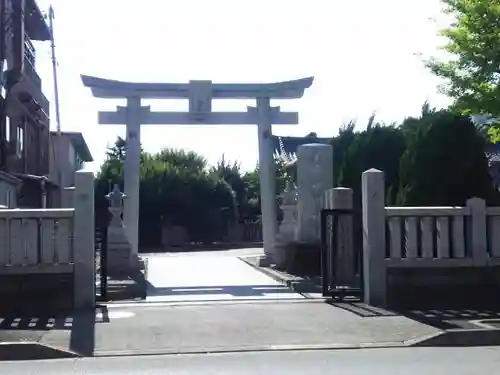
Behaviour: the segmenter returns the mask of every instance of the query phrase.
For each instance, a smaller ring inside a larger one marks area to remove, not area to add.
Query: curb
[[[37,342],[30,342],[0,342],[0,361],[10,361],[31,360],[54,359],[77,358],[82,356],[68,350],[64,350],[45,344]]]
[[[389,342],[370,342],[351,344],[351,343],[288,345],[272,345],[227,347],[176,349],[155,349],[119,350],[107,350],[94,352],[93,357],[147,356],[160,355],[175,355],[186,354],[190,355],[203,354],[246,353],[281,351],[345,350],[366,349],[378,349],[424,347],[456,347],[479,346],[500,346],[500,329],[491,330],[483,329],[472,330],[454,329],[403,341]],[[0,344],[0,361],[38,360],[49,359],[81,358],[86,357],[67,350],[60,349],[38,342],[5,342]]]
[[[269,277],[291,289],[291,290],[307,299],[326,299],[322,296],[319,297],[311,295],[312,292],[307,292],[303,289],[316,289],[319,287],[313,282],[302,278],[298,279],[289,279],[285,277],[280,273],[276,271],[266,268],[260,267],[252,262],[246,257],[237,257],[242,261],[248,265]],[[297,283],[302,283],[302,286],[299,288],[297,287]]]
[[[245,346],[239,347],[218,347],[210,349],[204,348],[178,349],[165,349],[133,350],[111,351],[100,351],[95,353],[93,357],[140,356],[190,354],[213,354],[236,353],[252,353],[261,352],[284,351],[302,351],[325,350],[343,350],[366,349],[372,349],[395,348],[408,347],[402,342],[395,342],[369,343],[347,344],[340,343],[336,344],[282,345]]]

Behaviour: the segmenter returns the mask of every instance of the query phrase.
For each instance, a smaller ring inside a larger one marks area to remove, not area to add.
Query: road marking
[[[204,292],[213,291],[222,291],[225,289],[218,287],[202,287],[200,288],[178,288],[172,289],[172,292],[195,292],[200,291]]]
[[[106,318],[113,319],[130,318],[136,315],[135,313],[128,311],[110,311],[106,313],[99,312],[96,314],[96,318],[99,319],[104,319]]]

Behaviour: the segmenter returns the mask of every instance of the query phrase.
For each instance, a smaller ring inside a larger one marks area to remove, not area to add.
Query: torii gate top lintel
[[[201,84],[210,88],[212,98],[227,99],[247,99],[265,97],[279,99],[297,99],[302,97],[306,89],[312,85],[314,77],[309,77],[296,80],[272,83],[213,83],[210,81],[191,81],[188,83],[143,83],[127,82],[105,79],[93,76],[81,75],[84,86],[91,88],[93,96],[99,98],[117,98],[131,97],[152,98],[159,99],[164,98],[177,99],[190,98],[190,93],[195,87]]]

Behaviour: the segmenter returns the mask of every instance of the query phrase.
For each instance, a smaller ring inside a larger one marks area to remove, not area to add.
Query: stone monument
[[[298,218],[297,219],[297,234],[296,241],[304,243],[320,243],[320,219],[321,211],[325,206],[325,191],[329,189],[333,188],[333,178],[332,174],[333,164],[333,149],[331,145],[319,144],[306,144],[298,147],[297,156],[297,186],[298,190],[297,207]]]

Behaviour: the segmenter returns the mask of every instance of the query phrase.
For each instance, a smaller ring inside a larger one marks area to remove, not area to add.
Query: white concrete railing
[[[388,266],[411,267],[477,266],[500,263],[500,211],[500,207],[486,207],[483,199],[473,198],[468,201],[465,207],[385,207],[387,226],[387,247],[386,262]],[[468,238],[467,232],[472,235]]]
[[[78,171],[75,178],[74,201],[74,208],[56,209],[0,209],[0,274],[21,274],[26,275],[44,273],[72,273],[74,280],[74,308],[79,309],[93,309],[95,305],[95,258],[94,215],[94,177],[92,172]]]
[[[464,207],[385,207],[384,174],[380,171],[372,169],[363,173],[362,180],[363,222],[363,252],[365,301],[375,305],[385,305],[387,296],[387,272],[390,267],[483,267],[500,265],[500,207],[486,207],[484,199],[470,198]]]
[[[72,264],[74,251],[73,244],[74,209],[10,209],[0,211],[0,273],[7,271],[5,268],[11,269],[17,267],[27,266]]]

